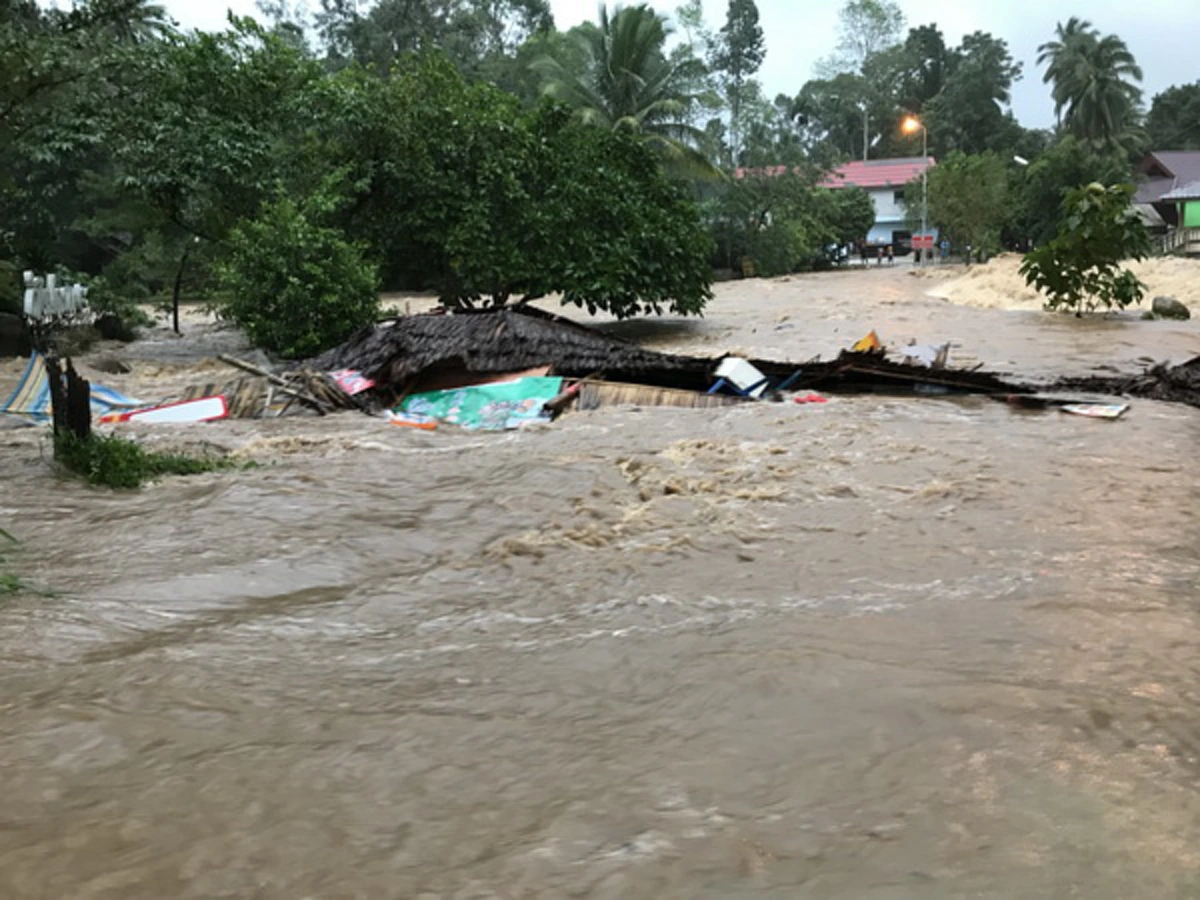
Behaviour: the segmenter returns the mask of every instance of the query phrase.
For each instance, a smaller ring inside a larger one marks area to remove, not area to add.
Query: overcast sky
[[[1144,69],[1147,102],[1158,92],[1171,85],[1200,81],[1200,57],[1195,42],[1200,33],[1200,2],[1192,0],[1087,0],[952,0],[940,3],[899,0],[911,26],[935,22],[953,45],[965,34],[980,29],[1007,40],[1014,57],[1024,64],[1025,77],[1013,87],[1013,111],[1026,127],[1043,127],[1053,124],[1052,105],[1036,64],[1037,46],[1051,37],[1056,22],[1080,14],[1106,33],[1119,33]],[[760,77],[770,98],[782,92],[793,96],[811,75],[814,62],[832,52],[838,11],[844,0],[757,0],[768,50]],[[182,26],[212,30],[222,28],[227,7],[240,14],[255,14],[254,0],[160,0]],[[550,0],[558,27],[565,29],[596,16],[596,0]],[[703,0],[710,26],[717,27],[723,22],[727,0]],[[651,6],[669,15],[679,0],[651,0]],[[319,0],[311,0],[310,7],[318,6]]]

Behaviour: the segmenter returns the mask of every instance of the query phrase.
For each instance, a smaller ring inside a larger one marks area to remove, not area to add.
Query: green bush
[[[339,231],[319,224],[320,217],[329,213],[335,204],[330,196],[320,192],[301,205],[283,195],[264,204],[255,220],[241,222],[230,234],[228,258],[218,268],[218,280],[228,296],[218,307],[220,314],[241,326],[255,345],[286,358],[301,358],[313,355],[346,339],[356,330],[375,321],[378,313],[377,267],[365,261],[362,246],[348,242]]]
[[[1136,188],[1130,185],[1103,186],[1097,182],[1068,192],[1063,202],[1063,218],[1057,236],[1051,242],[1025,255],[1020,271],[1027,283],[1047,296],[1046,308],[1053,310],[1062,307],[1079,315],[1085,310],[1090,312],[1098,307],[1124,309],[1128,304],[1141,302],[1146,286],[1131,272],[1120,265],[1125,259],[1145,259],[1150,250],[1150,241],[1145,228],[1131,202]]]
[[[163,475],[190,475],[234,467],[234,463],[224,460],[204,460],[177,454],[149,452],[134,442],[119,437],[94,434],[83,440],[70,433],[57,433],[55,437],[55,459],[71,472],[80,475],[92,485],[121,489],[135,489],[144,482]]]
[[[546,104],[529,111],[490,83],[469,83],[448,59],[436,54],[402,60],[392,78],[371,80],[351,69],[331,80],[331,93],[346,112],[320,126],[329,130],[329,154],[344,164],[356,198],[341,219],[348,233],[367,241],[384,264],[387,286],[434,288],[445,305],[505,304],[557,293],[567,303],[623,317],[648,312],[698,313],[710,296],[709,245],[695,203],[664,175],[660,159],[639,136],[581,124],[568,108]]]

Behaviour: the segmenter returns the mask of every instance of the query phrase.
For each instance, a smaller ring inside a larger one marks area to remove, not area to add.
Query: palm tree
[[[1055,102],[1055,113],[1060,127],[1062,123],[1062,110],[1067,104],[1067,73],[1073,66],[1081,44],[1096,37],[1099,33],[1090,22],[1073,16],[1064,24],[1058,23],[1055,31],[1057,39],[1038,46],[1037,65],[1047,65],[1043,78],[1043,83],[1052,84],[1052,95]]]
[[[170,32],[173,24],[164,7],[149,0],[116,0],[109,8],[110,21],[108,29],[114,40],[122,43],[139,44],[158,39]]]
[[[664,156],[671,168],[710,177],[717,172],[710,162],[695,148],[705,140],[704,132],[688,123],[686,113],[702,97],[687,90],[688,73],[683,65],[669,61],[663,47],[670,30],[664,19],[646,5],[615,9],[611,16],[604,5],[599,7],[599,23],[579,28],[574,34],[583,66],[574,71],[552,56],[544,56],[533,63],[534,70],[543,78],[543,93],[574,108],[579,119],[587,124],[639,134]]]
[[[1061,23],[1057,29],[1058,40],[1041,46],[1038,63],[1049,62],[1044,79],[1053,82],[1053,95],[1060,124],[1066,126],[1079,137],[1096,145],[1119,142],[1134,127],[1142,92],[1134,82],[1141,82],[1143,73],[1124,41],[1115,35],[1102,36],[1087,22],[1072,17],[1064,27]]]

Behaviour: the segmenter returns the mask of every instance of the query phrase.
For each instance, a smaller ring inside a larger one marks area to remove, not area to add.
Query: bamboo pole
[[[333,410],[328,404],[304,392],[292,387],[282,378],[248,362],[240,360],[226,354],[218,354],[218,359],[231,366],[266,379],[281,391],[313,407],[322,416]]]

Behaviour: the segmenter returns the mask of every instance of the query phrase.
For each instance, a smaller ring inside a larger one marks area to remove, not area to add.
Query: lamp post
[[[927,183],[928,161],[928,135],[926,125],[914,116],[909,116],[903,121],[902,129],[907,134],[911,134],[920,129],[922,136],[922,210],[921,231],[923,239],[928,233],[928,194]],[[925,257],[922,248],[921,261],[924,265]]]

